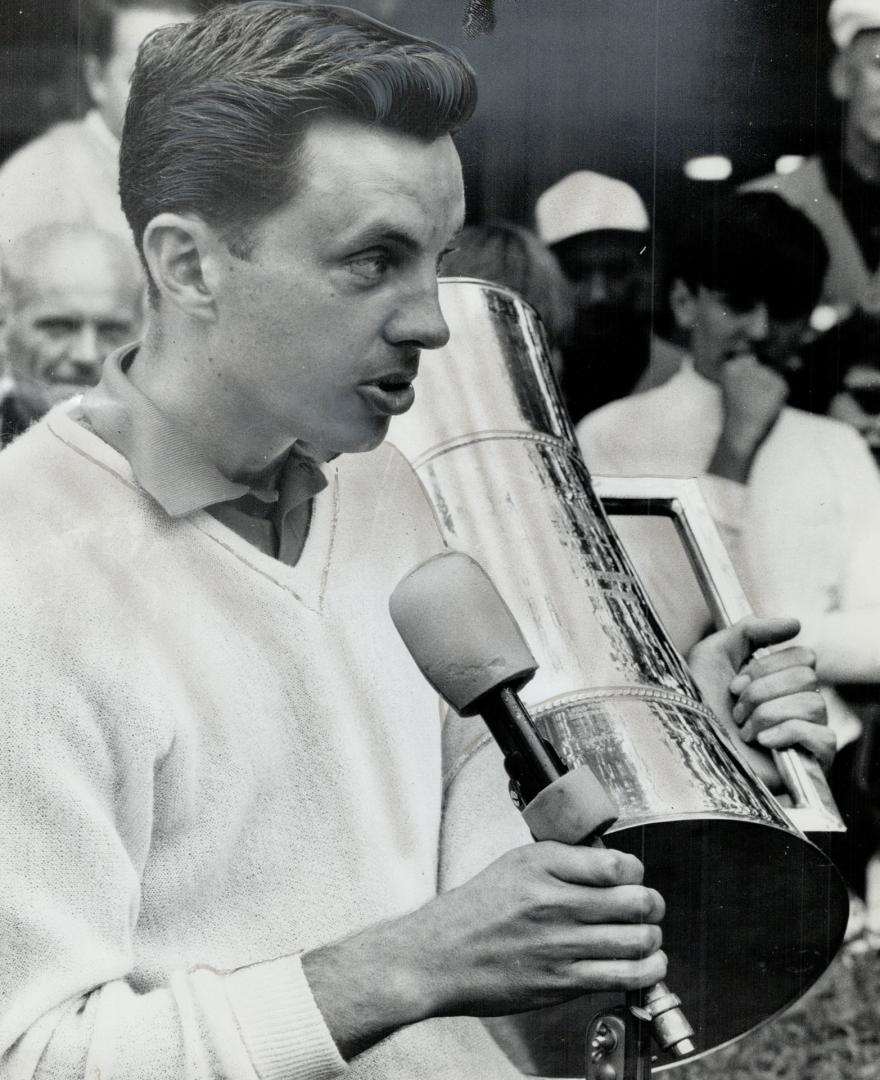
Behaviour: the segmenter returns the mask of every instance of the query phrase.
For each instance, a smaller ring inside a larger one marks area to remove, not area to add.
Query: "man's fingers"
[[[611,888],[597,889],[586,887],[576,892],[569,892],[563,899],[566,907],[573,912],[574,917],[586,924],[599,924],[606,923],[618,925],[661,922],[665,914],[665,902],[658,891],[644,886],[620,886]]]
[[[755,616],[750,616],[736,624],[736,628],[741,628],[743,634],[750,644],[750,652],[754,651],[759,648],[784,642],[795,636],[800,631],[800,624],[797,619],[788,617],[762,618]]]
[[[641,960],[590,960],[571,964],[571,973],[584,991],[595,990],[626,991],[650,986],[666,978],[667,960],[665,953],[661,950]]]
[[[584,924],[565,946],[572,962],[585,958],[637,960],[647,958],[660,949],[662,942],[662,932],[659,926],[652,924],[614,925],[600,925]]]
[[[789,647],[751,657],[730,683],[730,692],[738,696],[750,682],[790,667],[799,667],[814,668],[816,661],[815,652],[804,646],[787,646]]]
[[[542,866],[549,874],[569,883],[603,887],[623,885],[638,885],[643,881],[644,866],[635,856],[609,848],[597,847],[581,847],[549,841],[545,841],[535,846]]]
[[[734,671],[738,673],[758,649],[784,642],[795,636],[800,631],[800,623],[794,618],[760,618],[756,616],[749,616],[697,643],[691,651],[690,660],[699,662],[703,653],[723,652]]]
[[[755,740],[766,749],[783,749],[789,747],[798,746],[815,756],[824,769],[828,769],[833,761],[836,749],[836,740],[833,732],[828,728],[806,720],[798,719],[789,719],[773,727],[760,732]]]
[[[749,742],[770,729],[791,720],[801,720],[813,727],[823,729],[827,722],[827,717],[824,700],[821,694],[814,688],[763,701],[754,708],[740,732],[744,741]]]
[[[818,684],[814,668],[804,665],[783,667],[754,679],[746,684],[731,712],[734,721],[740,725],[746,723],[758,707],[773,700],[790,697],[794,695],[816,691]],[[815,713],[815,722],[824,722],[822,716],[821,701],[812,701],[812,706]]]

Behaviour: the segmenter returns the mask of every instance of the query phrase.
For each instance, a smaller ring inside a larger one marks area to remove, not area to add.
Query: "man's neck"
[[[191,349],[173,337],[151,333],[149,329],[127,373],[132,383],[164,415],[187,431],[190,440],[219,471],[230,480],[251,484],[268,483],[277,473],[296,439],[268,438],[254,422],[243,427],[240,415],[231,415],[225,399],[211,394],[212,384],[206,374],[200,378],[198,373],[207,371],[199,346]]]
[[[846,129],[844,140],[844,160],[860,179],[868,183],[880,184],[880,145],[867,139],[863,134],[849,124]]]

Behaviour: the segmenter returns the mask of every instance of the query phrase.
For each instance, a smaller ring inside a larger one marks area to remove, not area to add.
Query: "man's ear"
[[[222,241],[202,219],[194,215],[170,213],[156,215],[148,224],[143,234],[143,251],[152,279],[164,299],[173,304],[189,317],[205,322],[214,322],[216,315],[213,274],[205,271]]]
[[[851,68],[845,52],[837,52],[829,68],[829,86],[833,97],[839,101],[848,101],[851,96]]]
[[[683,331],[690,332],[695,327],[697,312],[697,297],[684,280],[676,277],[670,292],[670,306],[678,328]]]

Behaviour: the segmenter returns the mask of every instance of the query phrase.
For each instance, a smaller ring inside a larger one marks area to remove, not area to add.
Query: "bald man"
[[[30,421],[57,402],[68,399],[99,380],[104,359],[112,350],[138,337],[142,319],[143,280],[140,268],[126,245],[119,238],[84,225],[54,225],[35,229],[15,241],[7,250],[3,266],[2,290],[6,319],[2,335],[6,359],[8,392],[3,403],[7,440]]]

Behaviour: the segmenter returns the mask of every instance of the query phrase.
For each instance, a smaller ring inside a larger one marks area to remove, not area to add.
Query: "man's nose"
[[[604,273],[597,271],[592,271],[584,281],[580,291],[584,299],[590,304],[598,304],[607,302],[609,298],[609,291],[607,278]]]
[[[744,316],[744,329],[750,341],[755,342],[764,341],[769,335],[769,315],[765,304],[759,303]]]
[[[102,358],[98,332],[95,326],[87,322],[81,326],[71,343],[69,355],[73,361],[82,365],[96,365],[100,363]]]
[[[104,354],[96,327],[85,323],[71,339],[65,355],[55,366],[55,378],[59,381],[79,383],[96,381],[102,362]]]
[[[440,306],[438,284],[435,277],[423,286],[413,291],[402,300],[388,325],[387,332],[389,339],[396,344],[411,343],[425,349],[435,349],[444,346],[449,340],[449,329]]]

